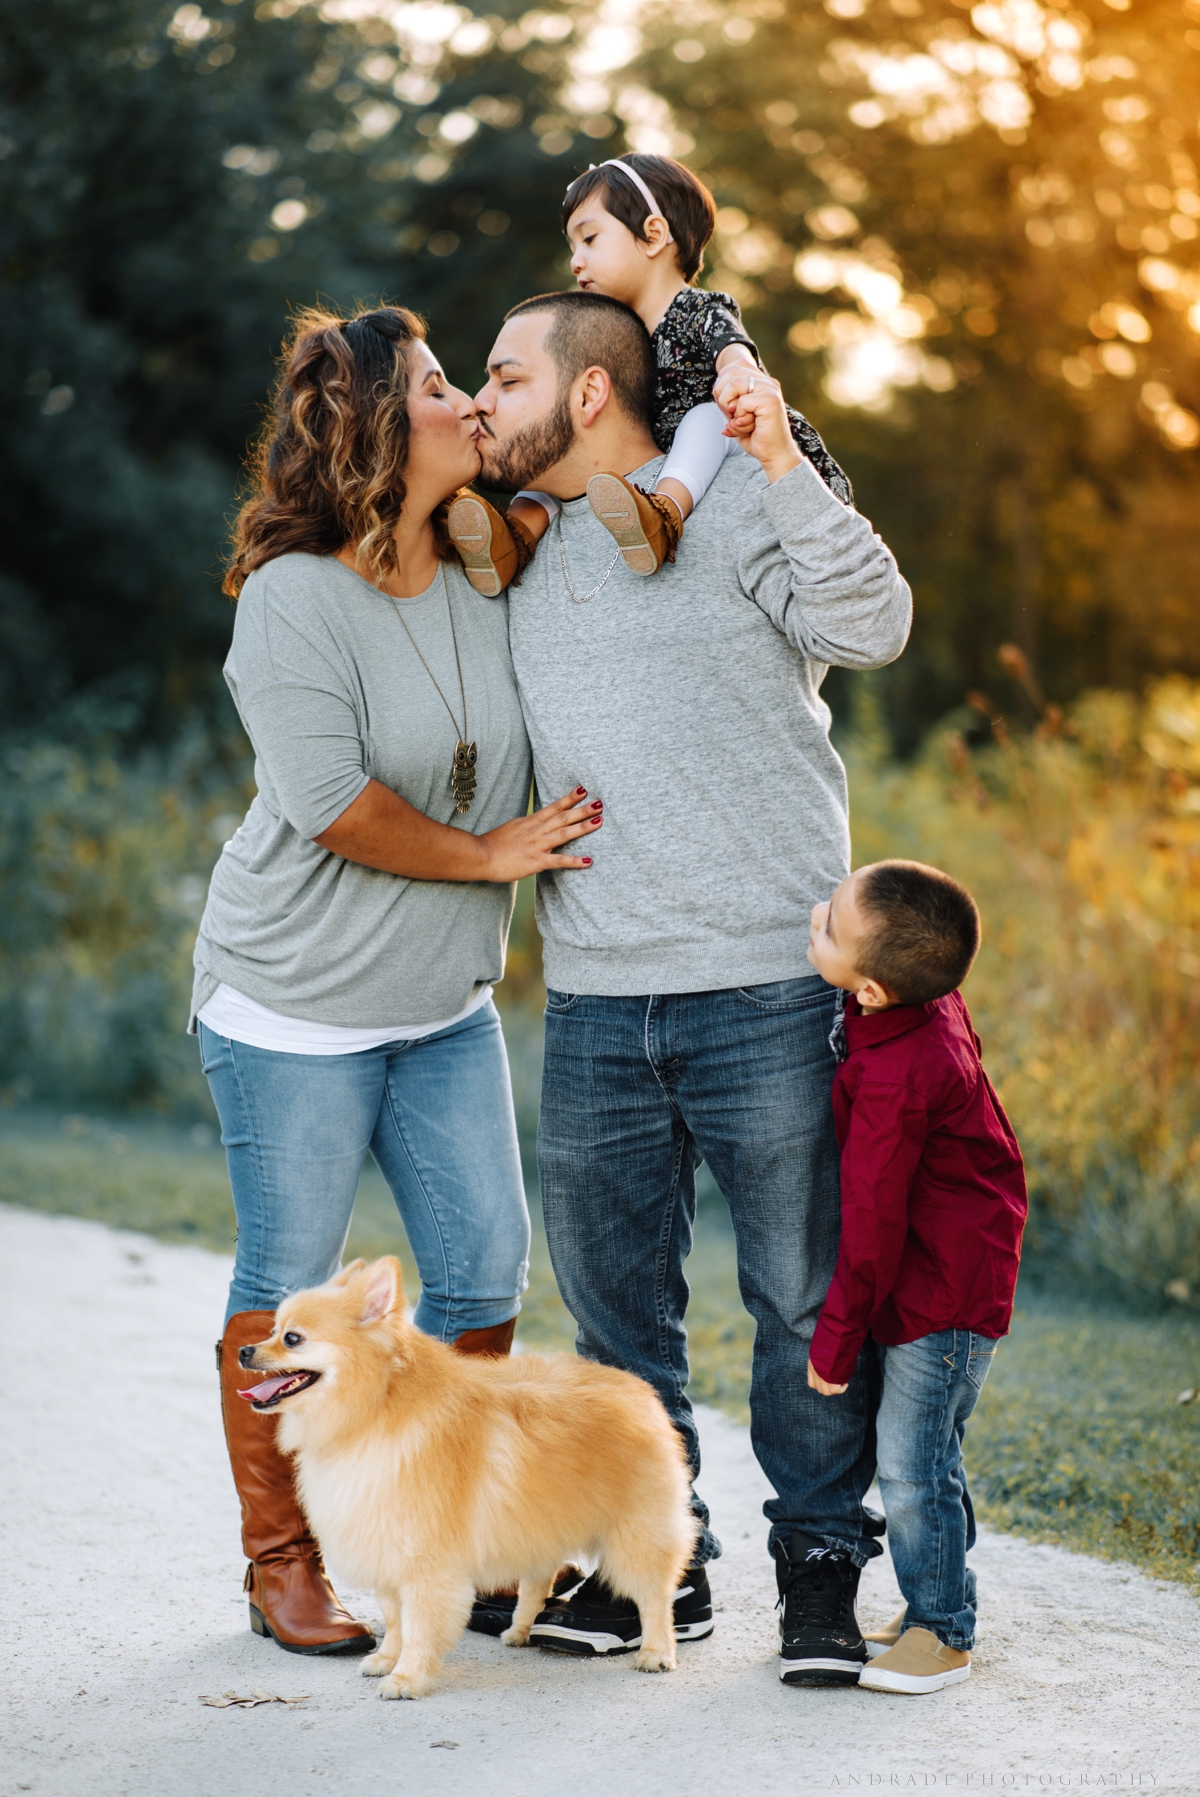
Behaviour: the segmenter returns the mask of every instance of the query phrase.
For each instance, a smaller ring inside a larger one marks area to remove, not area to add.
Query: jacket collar
[[[844,1018],[848,1052],[877,1045],[903,1035],[924,1026],[938,1014],[942,1001],[938,1000],[919,1005],[896,1006],[882,1012],[867,1014],[862,1012],[854,995],[847,993]]]

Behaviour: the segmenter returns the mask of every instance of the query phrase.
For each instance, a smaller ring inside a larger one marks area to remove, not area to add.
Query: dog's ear
[[[328,1281],[329,1285],[336,1287],[344,1286],[367,1265],[366,1260],[360,1257],[344,1267]]]
[[[367,1324],[377,1322],[392,1312],[403,1299],[400,1265],[394,1255],[377,1260],[364,1274],[365,1284],[360,1301],[360,1323]]]

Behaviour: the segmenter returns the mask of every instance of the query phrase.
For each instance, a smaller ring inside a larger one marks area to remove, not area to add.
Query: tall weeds
[[[1092,692],[1065,719],[1051,712],[1032,737],[1011,738],[1000,720],[988,746],[973,752],[955,730],[936,734],[915,768],[890,766],[868,729],[849,746],[855,862],[897,854],[934,862],[973,890],[984,916],[985,944],[965,990],[991,1071],[1025,1149],[1033,1201],[1030,1238],[1134,1289],[1186,1303],[1200,1295],[1200,686],[1173,677],[1153,685],[1142,704],[1123,694]]]
[[[1200,1301],[1200,686],[1174,677],[1152,687],[1142,703],[1124,694],[1091,692],[1064,719],[1049,711],[1033,736],[1010,737],[999,720],[984,747],[971,748],[959,730],[936,731],[916,764],[896,765],[867,718],[843,747],[850,770],[855,861],[900,854],[939,864],[974,891],[984,916],[985,944],[965,990],[992,1073],[1026,1151],[1033,1202],[1030,1239],[1138,1291],[1185,1304]],[[0,1100],[210,1114],[193,1044],[185,1037],[192,943],[213,859],[241,816],[252,788],[242,767],[201,736],[183,739],[170,756],[129,765],[64,746],[9,750],[0,786]],[[519,1066],[523,1134],[533,1138],[542,983],[531,907],[523,893],[502,997]]]
[[[150,1109],[210,1115],[195,1046],[186,1036],[194,936],[218,847],[239,823],[253,787],[232,773],[219,745],[200,732],[185,736],[168,756],[146,756],[131,767],[109,754],[63,745],[12,747],[4,754],[0,789],[0,1100]]]

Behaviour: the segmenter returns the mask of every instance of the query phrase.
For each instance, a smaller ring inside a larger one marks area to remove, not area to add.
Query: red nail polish
[[[603,801],[596,800],[598,801],[593,802],[591,809],[594,811],[602,810],[603,806]]]
[[[587,796],[585,788],[581,786],[576,789],[576,796],[581,798]]]
[[[584,865],[589,866],[593,864],[592,857],[588,856],[582,858]]]

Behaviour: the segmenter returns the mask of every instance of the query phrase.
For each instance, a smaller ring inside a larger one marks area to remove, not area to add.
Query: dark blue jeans
[[[549,993],[539,1139],[541,1195],[552,1261],[563,1297],[578,1325],[577,1350],[582,1356],[632,1372],[654,1387],[684,1439],[694,1474],[700,1469],[698,1438],[689,1401],[684,1262],[693,1242],[696,1166],[706,1161],[727,1201],[735,1228],[740,1292],[757,1325],[750,1399],[753,1446],[776,1495],[765,1507],[773,1541],[797,1528],[848,1551],[860,1566],[880,1550],[864,1517],[863,1500],[873,1473],[874,1360],[865,1355],[844,1397],[829,1401],[807,1388],[808,1345],[835,1265],[840,1221],[838,1154],[830,1107],[833,990],[815,978],[691,994],[627,998]],[[702,1504],[695,1502],[705,1526],[697,1552],[702,1562],[721,1552]]]
[[[965,1559],[976,1540],[975,1521],[961,1453],[964,1431],[992,1362],[997,1341],[972,1332],[950,1329],[900,1345],[877,1348],[882,1368],[882,1392],[877,1422],[879,1480],[896,1577],[907,1606],[906,1626],[927,1628],[949,1647],[969,1651],[973,1645],[976,1615],[976,1580]]]

